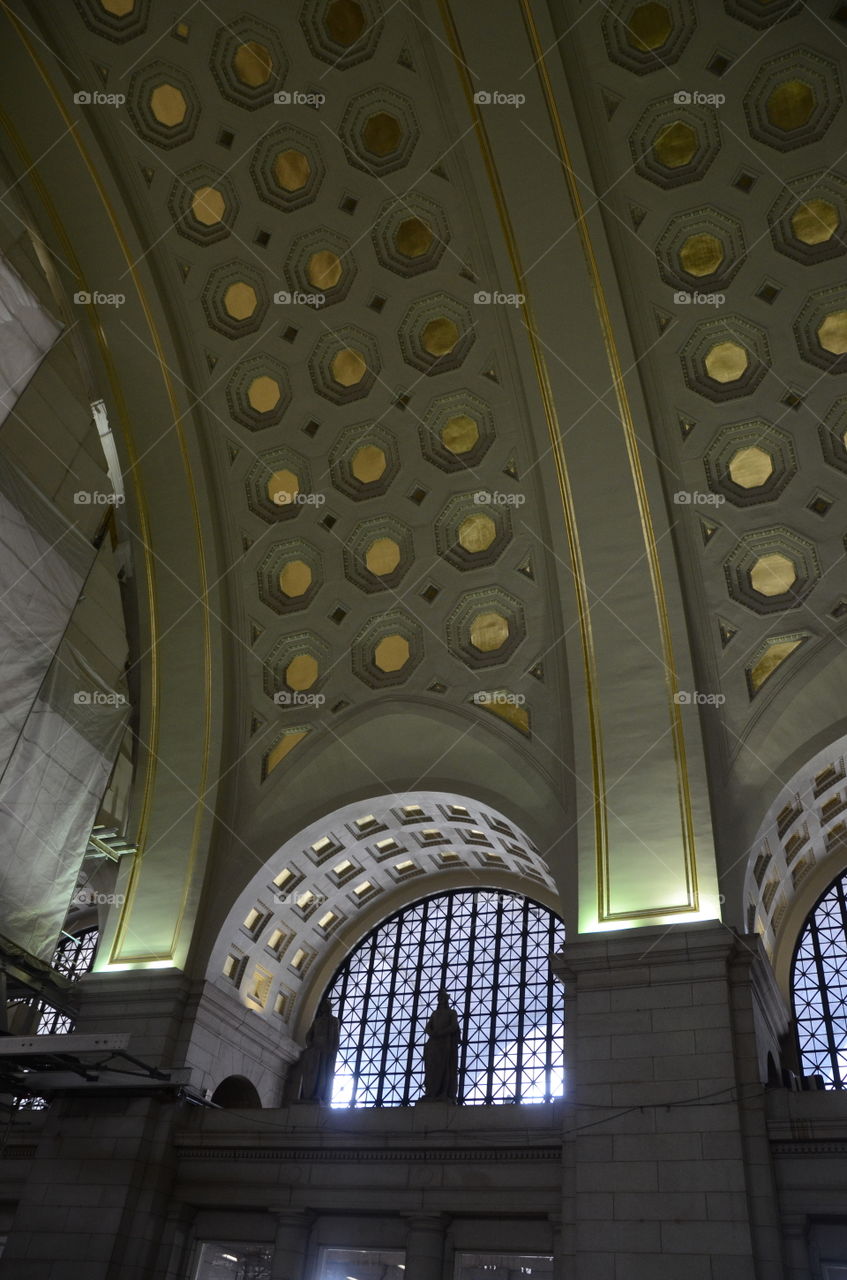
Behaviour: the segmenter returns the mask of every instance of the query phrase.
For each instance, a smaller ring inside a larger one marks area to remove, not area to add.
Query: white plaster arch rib
[[[374,925],[404,906],[427,895],[455,888],[484,886],[526,893],[561,914],[561,903],[546,861],[524,832],[499,811],[461,796],[437,792],[394,794],[344,806],[299,832],[273,855],[234,902],[211,953],[206,978],[219,990],[238,995],[241,1004],[267,1023],[296,1038],[309,1021],[318,998],[342,959]]]
[[[750,847],[744,885],[745,922],[748,932],[760,934],[784,993],[789,994],[791,964],[796,942],[809,910],[828,885],[847,864],[847,736],[841,737],[811,757],[777,794]]]

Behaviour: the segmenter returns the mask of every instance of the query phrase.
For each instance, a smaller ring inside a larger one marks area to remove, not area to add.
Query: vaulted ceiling
[[[708,852],[712,827],[736,918],[749,845],[782,781],[844,726],[833,696],[844,683],[847,292],[840,283],[846,213],[840,149],[847,26],[822,6],[742,0],[601,5],[509,3],[499,29],[488,5],[322,0],[286,5],[187,4],[180,14],[154,0],[77,0],[59,13],[17,0],[7,21],[21,54],[3,100],[16,139],[7,155],[41,233],[63,262],[65,288],[128,296],[67,313],[113,366],[111,410],[123,433],[141,617],[137,660],[146,677],[138,809],[147,842],[129,888],[162,929],[123,922],[111,955],[129,962],[174,956],[205,883],[204,950],[241,892],[284,842],[340,805],[425,786],[496,804],[532,835],[561,887],[595,860],[576,847],[585,823],[605,839],[595,793],[607,787],[611,828],[666,862],[684,844],[661,904],[697,913],[695,838]],[[641,864],[597,860],[602,919],[642,917]],[[674,828],[656,799],[662,778],[683,816]],[[603,916],[603,875],[623,886]]]
[[[703,729],[711,745],[715,817],[726,871],[743,871],[765,795],[776,795],[797,768],[843,732],[847,445],[847,294],[843,281],[847,234],[844,164],[844,71],[847,35],[844,10],[825,5],[728,0],[718,7],[683,3],[600,6],[580,16],[577,6],[553,6],[560,44],[583,129],[596,194],[613,248],[669,503],[671,507],[703,703]]]

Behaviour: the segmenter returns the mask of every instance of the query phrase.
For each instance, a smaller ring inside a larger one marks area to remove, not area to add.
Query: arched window
[[[71,980],[77,980],[90,970],[94,962],[100,932],[95,925],[74,935],[65,934],[58,943],[51,960],[51,967]],[[75,1025],[71,1017],[61,1012],[45,1001],[30,999],[16,1003],[27,1008],[18,1011],[30,1019],[37,1018],[35,1033],[39,1035],[57,1035],[72,1032]],[[48,1105],[46,1099],[35,1096],[22,1096],[16,1099],[18,1109],[40,1110]],[[13,1018],[10,1008],[10,1024]]]
[[[72,980],[78,979],[90,970],[93,964],[99,938],[99,930],[95,925],[73,935],[65,934],[58,943],[51,962],[51,967]]]
[[[842,874],[825,892],[809,914],[795,954],[792,975],[792,988],[800,1057],[804,1075],[822,1075],[826,1088],[839,1089],[847,1087],[847,899],[845,889],[846,874]]]
[[[99,930],[95,925],[74,935],[65,935],[60,939],[51,961],[51,967],[67,978],[76,981],[89,971],[93,965],[99,938]],[[63,1034],[72,1031],[74,1026],[73,1020],[44,1002],[38,1021],[37,1034]]]
[[[480,889],[439,894],[404,909],[374,930],[344,963],[327,992],[342,1026],[332,1097],[333,1106],[395,1106],[413,1103],[423,1094],[425,1025],[435,1007],[439,988],[446,987],[461,1028],[457,1099],[467,1105],[549,1101],[563,1094],[563,1039],[564,991],[550,973],[549,956],[564,945],[564,925],[550,910],[521,895]]]

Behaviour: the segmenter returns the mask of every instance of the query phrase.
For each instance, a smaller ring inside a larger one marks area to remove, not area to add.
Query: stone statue
[[[291,1096],[293,1101],[328,1103],[331,1098],[335,1065],[340,1039],[340,1022],[333,1013],[330,1001],[325,997],[319,1005],[316,1016],[307,1034],[305,1047],[293,1070],[294,1077],[291,1089]]]
[[[447,991],[442,988],[438,994],[437,1006],[427,1022],[425,1029],[428,1038],[424,1050],[425,1083],[424,1096],[426,1100],[456,1101],[458,1069],[458,1055],[460,1039],[458,1017],[450,1005]]]

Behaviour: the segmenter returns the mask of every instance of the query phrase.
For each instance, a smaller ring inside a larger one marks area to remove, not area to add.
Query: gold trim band
[[[440,9],[479,143],[519,293],[523,298],[521,307],[543,403],[564,513],[567,538],[572,562],[585,680],[592,764],[595,847],[597,858],[607,859],[608,826],[602,728],[599,704],[597,675],[589,599],[579,538],[571,483],[564,454],[558,417],[545,359],[536,335],[536,327],[514,230],[488,135],[476,102],[460,38],[448,0],[438,0]]]
[[[161,688],[158,664],[158,615],[148,509],[137,467],[138,458],[128,410],[116,367],[101,326],[95,322],[93,327],[118,408],[132,470],[143,540],[150,623],[151,700],[150,741],[147,747],[147,765],[136,844],[127,893],[108,962],[128,963],[159,960],[173,961],[188,902],[191,880],[198,854],[210,755],[212,674],[210,628],[207,605],[208,579],[199,509],[186,440],[180,422],[181,415],[153,313],[115,209],[94,164],[57,89],[17,17],[6,7],[7,15],[61,115],[93,183],[111,225],[138,296],[158,360],[173,418],[188,486],[196,542],[203,618],[204,706],[203,756],[191,847],[183,885],[182,897],[168,954],[120,955],[120,949],[129,931],[129,918],[137,892],[145,848],[156,771],[159,728],[159,699]],[[30,175],[82,282],[85,278],[54,203],[37,174],[30,166]]]
[[[633,417],[599,268],[592,244],[585,211],[574,173],[567,141],[549,75],[530,0],[521,0],[521,9],[570,196],[588,269],[619,410],[644,538],[664,658],[665,679],[676,769],[688,901],[686,906],[657,910],[659,915],[699,910],[699,891],[696,862],[696,847],[682,718],[676,698],[678,684],[671,629],[655,534]],[[601,921],[643,917],[651,912],[611,913],[608,852],[606,847],[598,896]]]

